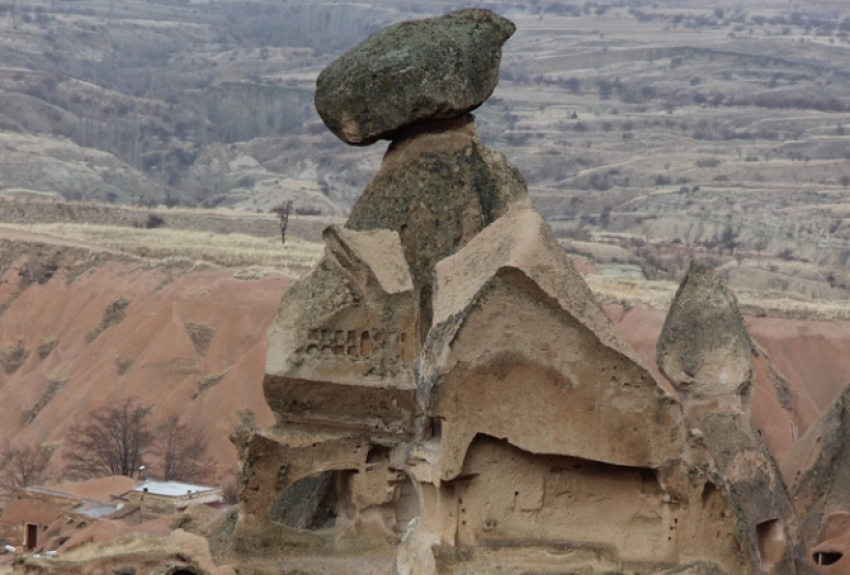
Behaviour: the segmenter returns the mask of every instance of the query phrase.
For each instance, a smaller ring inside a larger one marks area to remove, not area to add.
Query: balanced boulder
[[[315,99],[316,108],[328,128],[344,142],[354,145],[367,145],[379,139],[392,139],[397,131],[408,126],[426,121],[444,119],[462,115],[480,106],[492,93],[497,84],[502,45],[515,31],[515,24],[491,11],[480,9],[464,9],[436,18],[397,23],[374,34],[350,50],[325,69],[318,77]]]

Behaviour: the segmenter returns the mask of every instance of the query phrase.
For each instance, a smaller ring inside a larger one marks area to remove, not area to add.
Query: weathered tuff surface
[[[820,575],[850,575],[850,513],[843,511],[830,514],[825,519],[817,543],[811,551],[811,555],[816,567],[816,572]]]
[[[264,384],[266,398],[279,424],[306,421],[325,426],[396,433],[405,428],[412,431],[415,408],[413,398],[413,362],[418,352],[417,313],[410,276],[397,233],[387,230],[359,232],[334,226],[325,231],[326,254],[311,274],[294,284],[283,297],[277,316],[269,330],[269,347]]]
[[[472,116],[453,122],[438,125],[392,144],[385,157],[381,167],[353,207],[345,227],[355,230],[389,229],[398,232],[413,282],[414,297],[420,309],[420,336],[423,340],[431,321],[431,290],[434,267],[438,261],[458,251],[483,229],[505,213],[512,204],[529,203],[525,183],[521,176],[502,154],[486,149],[479,140]]]
[[[438,480],[453,480],[461,469],[468,445],[478,433],[505,438],[512,444],[530,452],[568,455],[619,465],[657,465],[679,453],[682,438],[675,435],[681,413],[678,404],[661,388],[622,339],[573,266],[543,219],[530,207],[517,207],[480,233],[461,252],[437,264],[434,323],[419,360],[417,371],[417,396],[427,416],[442,420],[442,447]],[[575,409],[578,404],[593,406],[590,410]]]
[[[748,411],[749,388],[752,372],[753,347],[735,298],[720,281],[711,265],[694,260],[673,301],[657,344],[657,359],[660,370],[674,385],[682,398],[692,403],[703,402],[731,401]]]
[[[664,390],[621,339],[539,215],[528,206],[515,206],[459,251],[436,265],[434,319],[417,366],[417,394],[426,420],[408,456],[407,471],[419,486],[420,515],[399,549],[398,572],[403,575],[490,574],[496,565],[503,573],[559,573],[568,571],[650,573],[677,567],[695,572],[758,573],[763,566],[745,553],[747,537],[736,518],[735,501],[730,498],[711,456],[694,436],[687,437],[680,404]]]
[[[821,417],[791,449],[780,467],[801,523],[801,528],[807,544],[814,546],[818,541],[829,517],[836,512],[850,511],[850,484],[847,480],[850,475],[850,386],[833,402]]]
[[[808,566],[796,515],[775,462],[751,423],[749,415],[749,397],[753,372],[753,347],[735,298],[723,285],[710,265],[694,260],[672,303],[658,342],[657,359],[659,367],[680,393],[689,425],[698,433],[706,449],[711,454],[721,479],[720,488],[733,504],[738,527],[743,535],[741,545],[751,564],[780,573],[805,572]]]
[[[232,435],[243,463],[240,479],[240,517],[226,550],[242,558],[297,550],[301,553],[323,554],[341,549],[337,539],[344,537],[360,550],[380,548],[388,555],[407,523],[412,485],[401,472],[403,457],[391,457],[394,447],[403,452],[405,441],[412,437],[417,410],[412,367],[418,352],[418,310],[413,295],[413,285],[398,233],[386,229],[359,231],[332,226],[325,231],[326,254],[310,275],[297,282],[285,293],[271,328],[263,392],[278,424],[270,430],[240,430]]]
[[[374,34],[347,52],[321,72],[318,78],[315,99],[316,108],[328,128],[347,144],[366,145],[383,138],[390,139],[402,128],[425,121],[444,119],[461,115],[478,107],[490,96],[497,84],[502,44],[515,32],[515,24],[485,9],[464,9],[436,18],[398,23]]]

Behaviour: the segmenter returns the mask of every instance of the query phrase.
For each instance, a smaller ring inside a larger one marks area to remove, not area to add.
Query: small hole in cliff
[[[577,470],[581,469],[581,464],[575,464],[574,467],[575,470]]]
[[[718,491],[715,485],[711,483],[706,483],[703,488],[703,490],[701,498],[703,507],[705,507],[712,498],[712,495]]]
[[[842,553],[838,552],[816,552],[813,554],[813,558],[817,566],[827,566],[832,565],[836,563],[843,557]]]
[[[364,331],[361,335],[360,348],[360,355],[369,358],[372,354],[372,344],[370,335],[368,331]]]
[[[378,446],[371,448],[367,454],[366,463],[368,464],[375,465],[379,464],[388,459],[389,455],[389,450],[386,448]]]
[[[769,569],[780,562],[784,556],[786,547],[785,534],[782,522],[776,518],[756,525],[756,531],[759,556],[765,569]]]
[[[517,496],[519,495],[519,491],[515,491],[514,495]]]

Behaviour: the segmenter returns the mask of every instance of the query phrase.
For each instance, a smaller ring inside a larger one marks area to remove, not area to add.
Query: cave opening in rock
[[[821,566],[827,566],[832,565],[836,563],[843,557],[842,553],[834,551],[818,551],[813,554],[813,558],[816,565]]]
[[[779,563],[784,555],[786,546],[785,535],[783,524],[779,519],[773,519],[760,523],[756,527],[756,531],[759,557],[765,568],[769,568]]]
[[[267,514],[268,520],[291,527],[301,529],[318,530],[333,526],[339,513],[341,505],[348,500],[348,487],[350,475],[356,471],[330,471],[300,479],[282,491],[271,505]]]

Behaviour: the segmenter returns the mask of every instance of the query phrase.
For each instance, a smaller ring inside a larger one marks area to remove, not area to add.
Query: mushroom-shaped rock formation
[[[711,266],[694,260],[673,301],[657,344],[658,365],[664,375],[673,383],[683,400],[691,406],[705,402],[728,403],[731,408],[748,410],[752,365],[753,347],[733,294],[726,289]]]
[[[658,341],[657,358],[659,367],[680,393],[689,425],[697,431],[725,481],[722,486],[728,498],[735,503],[736,514],[749,554],[755,562],[776,571],[788,573],[807,569],[806,557],[798,527],[798,521],[775,462],[749,419],[749,396],[752,373],[753,347],[735,298],[721,282],[710,265],[694,260],[676,294]]]
[[[814,425],[793,446],[781,465],[783,475],[799,517],[806,542],[811,546],[815,545],[826,526],[826,521],[833,513],[850,512],[850,483],[847,479],[850,475],[850,387],[847,387],[833,402]]]
[[[366,145],[380,139],[394,139],[398,131],[408,126],[432,120],[446,119],[462,115],[480,106],[492,93],[497,84],[502,45],[515,31],[514,23],[487,10],[479,9],[464,9],[435,18],[398,23],[377,32],[350,50],[326,68],[318,77],[315,101],[318,112],[329,129],[347,144]]]
[[[501,46],[514,30],[513,24],[485,10],[464,10],[440,18],[396,25],[369,38],[320,74],[315,102],[326,124],[347,143],[366,144],[378,138],[392,139],[380,169],[355,204],[345,227],[326,230],[326,255],[314,270],[285,294],[270,333],[264,392],[278,423],[270,430],[239,429],[232,437],[240,451],[240,510],[228,540],[230,552],[254,566],[260,557],[301,556],[286,568],[335,572],[355,555],[383,573],[394,561],[399,575],[515,573],[675,573],[749,575],[796,573],[799,546],[792,510],[769,456],[746,416],[752,349],[733,299],[709,270],[695,265],[675,302],[660,349],[662,368],[678,386],[689,412],[658,383],[616,331],[541,217],[532,209],[522,177],[503,156],[482,146],[469,111],[484,102],[496,84]]]

